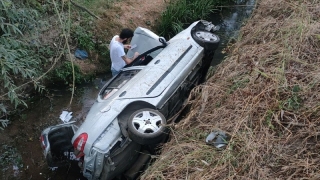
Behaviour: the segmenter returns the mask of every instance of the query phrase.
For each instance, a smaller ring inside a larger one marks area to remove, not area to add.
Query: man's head
[[[127,28],[124,29],[123,28],[119,36],[120,38],[120,39],[124,40],[123,42],[124,44],[128,41],[127,40],[133,37],[133,31],[131,29]]]

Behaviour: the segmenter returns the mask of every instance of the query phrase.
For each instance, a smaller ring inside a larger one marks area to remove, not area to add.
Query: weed
[[[86,50],[93,50],[95,48],[95,44],[93,40],[93,36],[90,32],[85,30],[83,27],[79,26],[77,26],[74,32],[75,40],[76,38],[79,48]]]
[[[108,45],[106,44],[99,44],[95,47],[97,48],[95,49],[100,56],[101,56],[100,59],[102,59],[102,63],[104,67],[108,67],[112,66],[111,65],[110,55],[110,51],[107,48]],[[108,72],[109,71],[111,70],[108,68]]]
[[[73,73],[71,62],[68,61],[63,63],[62,66],[54,70],[53,79],[58,82],[63,82],[65,85],[72,84],[73,80],[73,74],[74,72],[75,82],[77,84],[81,84],[79,83],[90,81],[92,77],[91,76],[87,76],[82,73],[80,69],[76,64],[74,67],[74,71]]]
[[[54,11],[52,7],[52,0],[42,0],[41,2],[37,0],[29,0],[25,2],[28,6],[32,8],[37,10],[38,11],[43,14],[54,14]]]
[[[273,130],[274,130],[274,127],[271,121],[272,121],[273,112],[270,110],[268,110],[265,118],[267,125],[267,126]]]
[[[74,67],[74,71],[73,73],[71,62],[64,62],[60,67],[54,70],[53,77],[54,81],[61,82],[62,82],[66,85],[68,84],[72,84],[73,80],[73,74],[74,72],[75,79],[75,83],[77,83],[77,84],[82,82],[83,76],[80,70],[79,66],[75,65]]]
[[[4,144],[4,145],[1,146],[0,153],[0,166],[2,169],[6,169],[11,165],[15,165],[19,167],[22,167],[22,158],[18,151],[15,147]]]
[[[55,52],[53,48],[49,46],[44,45],[39,47],[38,48],[38,53],[43,56],[49,58],[54,56],[55,54]]]
[[[157,30],[159,34],[164,36],[169,39],[173,36],[185,28],[189,23],[199,19],[206,19],[210,14],[214,12],[215,8],[214,7],[222,3],[227,3],[218,0],[214,1],[215,0],[196,0],[198,1],[190,0],[174,0],[169,3],[166,9],[161,16],[158,27],[157,25]]]
[[[1,125],[3,127],[0,127],[0,130],[3,130],[3,128],[7,127],[8,123],[9,125],[9,120],[5,119],[0,119]]]
[[[301,100],[298,96],[294,95],[293,96],[289,98],[285,101],[283,105],[286,109],[290,110],[294,110],[299,109]]]
[[[244,88],[246,85],[250,80],[248,79],[242,79],[244,80],[240,80],[235,82],[234,83],[227,92],[229,93],[227,94],[232,94],[233,92],[239,88]]]
[[[282,101],[280,101],[280,108],[286,109],[289,110],[295,110],[299,109],[302,105],[302,100],[299,96],[300,87],[298,85],[294,85],[290,91],[290,96],[286,99]]]

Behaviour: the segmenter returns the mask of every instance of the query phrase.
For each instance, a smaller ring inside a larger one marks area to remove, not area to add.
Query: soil
[[[80,169],[70,169],[70,167],[60,168],[56,170],[49,169],[44,158],[40,144],[39,137],[42,130],[51,125],[61,123],[59,116],[64,109],[73,112],[74,116],[81,121],[84,119],[86,113],[93,103],[96,97],[97,91],[83,92],[89,90],[85,88],[79,88],[75,91],[79,92],[72,100],[71,106],[68,99],[64,98],[66,93],[72,95],[69,91],[64,92],[52,89],[45,96],[37,97],[28,100],[31,102],[27,110],[20,110],[17,116],[11,119],[11,123],[2,132],[0,129],[0,166],[2,170],[0,173],[0,179],[4,180],[19,179],[25,180],[28,179],[32,180],[45,179],[66,179],[70,180],[77,179],[86,179],[81,176]],[[96,23],[96,33],[108,31],[108,35],[103,37],[106,41],[119,32],[124,27],[128,27],[134,29],[138,26],[145,27],[153,30],[155,24],[161,13],[166,8],[166,2],[162,0],[153,0],[151,4],[143,0],[124,0],[119,2],[115,2],[113,8],[106,11]],[[100,57],[90,57],[94,60],[91,62],[77,61],[84,73],[95,71],[101,66],[98,61],[93,61]],[[114,21],[113,26],[110,27],[110,21]],[[54,32],[47,32],[52,35],[57,34]],[[84,98],[81,93],[87,94]]]

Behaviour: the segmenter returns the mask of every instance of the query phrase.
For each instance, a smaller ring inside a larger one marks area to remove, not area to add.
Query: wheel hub
[[[148,118],[148,120],[145,120],[145,125],[150,124],[151,124],[151,122]]]
[[[217,39],[217,37],[210,33],[209,32],[205,32],[201,31],[202,32],[197,32],[196,35],[197,37],[206,41],[216,41]]]

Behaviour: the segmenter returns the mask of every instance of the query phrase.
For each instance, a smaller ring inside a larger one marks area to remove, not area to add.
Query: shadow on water
[[[221,63],[227,54],[223,54],[223,50],[228,44],[232,39],[237,39],[239,32],[239,31],[241,27],[250,16],[252,12],[255,5],[255,0],[237,0],[237,2],[233,5],[228,6],[230,7],[224,7],[220,12],[212,14],[209,18],[208,20],[212,22],[214,25],[218,25],[220,26],[220,30],[215,33],[220,36],[220,45],[216,51],[215,52],[214,59],[211,64],[213,66],[217,65],[217,64]]]

